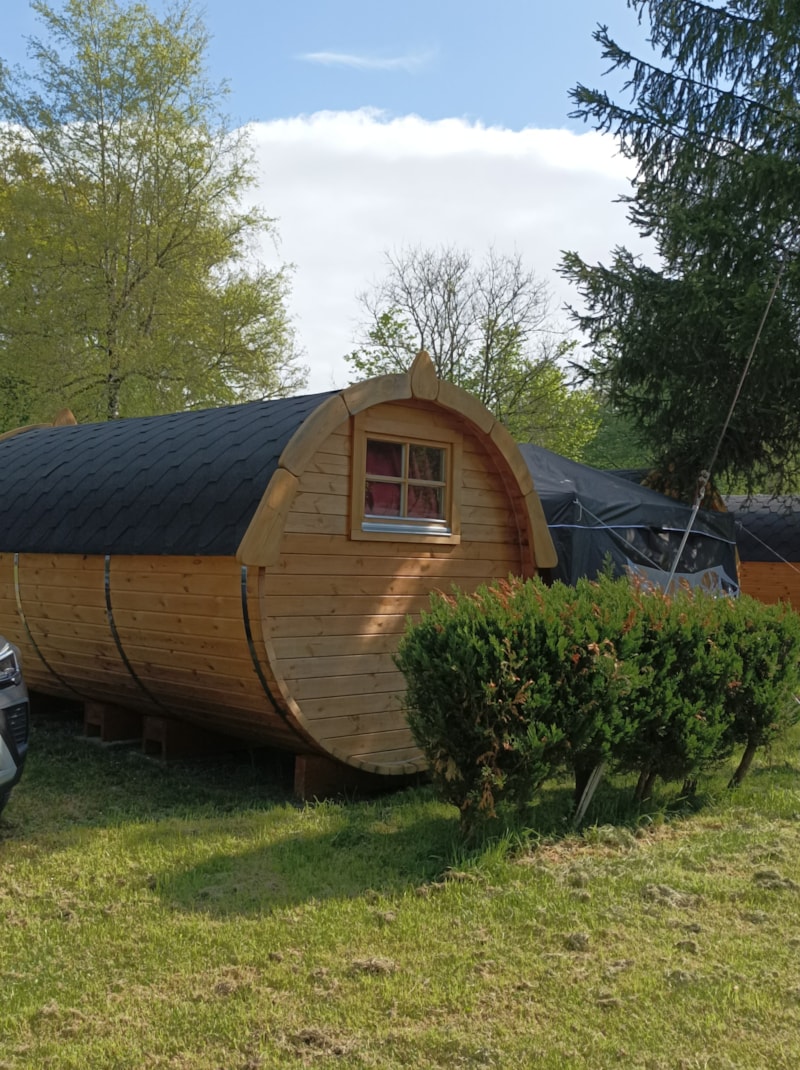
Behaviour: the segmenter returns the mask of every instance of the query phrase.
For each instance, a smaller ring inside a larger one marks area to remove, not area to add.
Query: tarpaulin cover
[[[609,557],[617,574],[636,569],[652,581],[663,583],[668,576],[691,514],[691,507],[612,473],[575,463],[539,446],[524,444],[519,446],[531,473],[558,556],[558,563],[551,576],[571,584],[581,576],[596,577]],[[695,585],[731,590],[736,588],[736,543],[734,518],[729,514],[699,510],[675,575]]]

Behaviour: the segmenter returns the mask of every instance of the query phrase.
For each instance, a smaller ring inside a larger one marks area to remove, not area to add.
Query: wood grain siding
[[[102,556],[21,555],[19,561],[19,591],[25,623],[17,610],[12,555],[0,556],[0,631],[21,646],[26,680],[31,688],[50,694],[111,702],[147,712],[177,715],[199,725],[247,739],[295,750],[309,748],[272,704],[269,697],[270,672],[261,636],[257,571],[248,577],[247,600],[253,623],[252,633],[262,677],[256,670],[245,630],[242,600],[242,569],[230,558],[116,557],[110,559],[108,573],[111,622],[106,601],[106,562]]]
[[[130,679],[117,651],[107,623],[104,587],[104,558],[95,556],[20,554],[17,563],[17,581],[12,589],[10,605],[4,597],[1,628],[21,646],[26,682],[30,688],[63,697],[74,698],[82,694],[78,681],[91,687],[93,695],[103,701],[118,701],[127,696]],[[2,555],[11,558],[13,575],[13,555]]]
[[[420,352],[409,370],[329,393],[57,432],[13,437],[5,443],[19,499],[32,487],[24,508],[10,514],[2,533],[10,553],[0,554],[0,629],[22,647],[27,679],[34,689],[183,718],[204,727],[315,756],[329,755],[359,768],[385,774],[410,772],[423,764],[405,724],[402,702],[404,682],[392,659],[407,620],[427,607],[431,590],[475,586],[510,573],[528,575],[535,571],[534,549],[545,567],[555,555],[528,469],[508,434],[476,399],[437,379],[430,357]],[[373,482],[397,486],[398,516],[363,512]],[[369,435],[403,458],[402,472],[368,473],[380,447],[368,446]],[[313,764],[299,761],[301,783]]]
[[[135,674],[163,706],[193,722],[252,741],[270,743],[296,749],[299,739],[270,701],[270,675],[258,624],[257,574],[247,574],[247,609],[255,650],[251,652],[246,631],[242,595],[242,569],[230,558],[146,558],[122,557],[111,560],[111,585],[114,618],[120,641]],[[255,652],[261,675],[252,660]]]
[[[353,541],[349,536],[352,440],[350,420],[344,423],[323,442],[301,475],[275,562],[264,569],[263,619],[265,640],[278,679],[297,718],[328,753],[364,770],[387,774],[414,771],[424,765],[411,737],[403,713],[404,682],[392,659],[407,619],[428,607],[430,591],[458,586],[469,591],[492,579],[534,571],[520,510],[523,506],[520,490],[512,501],[513,476],[507,472],[491,441],[454,413],[419,401],[381,403],[368,410],[370,418],[411,425],[422,441],[433,426],[458,432],[462,441],[462,470],[460,482],[461,544],[452,545],[392,541],[391,537]]]
[[[789,601],[795,610],[800,610],[800,563],[789,564],[766,562],[739,562],[739,578],[742,591],[766,603],[776,603],[780,601]]]

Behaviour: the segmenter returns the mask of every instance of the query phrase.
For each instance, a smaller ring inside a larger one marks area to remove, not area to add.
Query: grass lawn
[[[679,814],[665,794],[643,817],[627,816],[622,789],[607,785],[599,794],[582,835],[570,834],[564,822],[568,785],[547,786],[531,843],[512,839],[468,853],[459,844],[457,814],[422,788],[375,800],[295,806],[289,798],[288,767],[235,761],[162,766],[126,748],[103,748],[79,739],[74,721],[37,720],[28,768],[0,822],[0,1068],[237,1070],[285,1067],[344,1068],[619,1067],[668,1069],[797,1068],[800,1054],[800,740],[762,759],[736,794],[724,790],[727,772],[703,784],[704,804],[694,813]]]

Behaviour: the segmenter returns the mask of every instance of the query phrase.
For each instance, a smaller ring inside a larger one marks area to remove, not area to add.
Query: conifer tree
[[[651,267],[622,247],[614,250],[608,264],[587,265],[575,251],[565,254],[561,272],[578,287],[584,306],[573,314],[594,350],[587,371],[612,407],[630,420],[673,484],[689,497],[698,474],[709,462],[776,280],[778,285],[751,368],[717,461],[717,473],[737,478],[751,488],[785,489],[795,484],[800,466],[800,197],[800,9],[788,0],[729,0],[723,4],[695,0],[628,0],[628,5],[649,27],[653,54],[639,58],[622,48],[603,25],[593,34],[612,70],[624,72],[627,82],[618,97],[579,84],[572,92],[576,115],[614,136],[635,169],[632,192],[626,198],[631,223],[654,242],[660,263]]]

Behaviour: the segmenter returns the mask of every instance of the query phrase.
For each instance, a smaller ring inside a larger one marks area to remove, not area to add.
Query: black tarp
[[[526,444],[519,446],[532,476],[558,556],[558,565],[551,572],[552,577],[573,584],[580,576],[596,577],[609,557],[617,575],[636,570],[648,580],[664,586],[690,518],[692,508],[613,473],[594,469],[564,458],[542,447]],[[726,590],[736,590],[736,541],[734,519],[730,514],[699,510],[676,572],[676,579],[684,578],[691,584]]]

